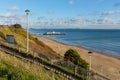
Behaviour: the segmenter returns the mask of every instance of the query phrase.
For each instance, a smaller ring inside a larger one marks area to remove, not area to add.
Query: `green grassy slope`
[[[17,28],[10,26],[12,27],[8,27],[7,26],[3,27],[0,27],[0,40],[6,41],[6,36],[7,34],[11,34],[14,35],[15,39],[15,43],[18,45],[22,46],[22,47],[26,48],[26,31],[21,28]],[[51,56],[57,57],[58,58],[59,57],[58,53],[57,55],[55,51],[54,51],[49,47],[42,42],[40,41],[36,38],[33,37],[35,36],[29,35],[29,39],[30,47],[29,45],[30,49],[35,50],[38,52],[41,52]]]
[[[17,58],[13,56],[12,56],[0,51],[0,80],[52,80],[52,74],[53,74],[52,72],[45,69],[35,64],[31,63],[28,62]],[[57,74],[54,74],[54,76],[55,80],[65,80],[64,77],[61,76]]]
[[[52,76],[53,72],[50,71],[35,64],[28,62],[25,61],[21,59],[19,59],[15,57],[0,51],[0,80],[52,80]],[[6,36],[7,34],[11,34],[14,35],[15,39],[15,44],[19,45],[26,48],[26,33],[22,28],[18,28],[5,26],[6,27],[0,27],[0,41],[6,41]],[[42,53],[56,57],[60,57],[54,53],[56,52],[54,51],[46,45],[37,39],[35,38],[31,35],[29,35],[30,39],[29,38],[30,48],[39,52],[43,52]],[[65,78],[64,77],[57,74],[54,74],[54,76],[55,80],[65,80]]]

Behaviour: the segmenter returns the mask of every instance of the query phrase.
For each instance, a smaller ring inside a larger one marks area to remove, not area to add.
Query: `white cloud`
[[[85,19],[85,22],[88,23],[93,24],[97,23],[95,19],[89,18],[90,19]]]
[[[13,15],[10,13],[3,13],[5,14],[0,14],[0,17],[3,18],[13,18],[17,20],[21,20],[22,21],[25,17],[26,16],[18,15]]]
[[[9,11],[21,11],[19,10],[21,9],[16,6],[12,6],[6,9]]]
[[[25,16],[23,15],[14,15],[13,18],[20,22],[25,23]]]
[[[38,17],[37,20],[41,20],[47,18],[44,16],[40,16],[42,17]]]
[[[116,16],[120,15],[120,10],[116,10],[106,11],[101,10],[97,11],[94,11],[88,15],[97,16],[115,16],[118,15]]]
[[[0,17],[5,18],[7,18],[13,16],[11,13],[2,13],[1,15],[0,13]]]
[[[86,18],[78,16],[71,18],[53,18],[39,17],[35,20],[34,19],[34,24],[33,22],[32,26],[36,25],[37,27],[48,28],[50,27],[51,28],[61,27],[59,28],[63,27],[61,28],[65,27],[64,28],[72,27],[76,28],[86,26],[93,25],[94,27],[94,25],[98,26],[102,26],[107,25],[105,26],[109,25],[107,26],[111,25],[112,26],[119,25],[118,22],[119,24],[119,20],[107,17],[97,18],[99,19],[93,18]]]
[[[118,20],[117,20],[110,18],[104,17],[106,18],[98,19],[96,20],[94,25],[117,25],[118,24]]]
[[[86,23],[84,22],[86,21],[82,18],[72,18],[68,20],[70,24],[79,25]]]
[[[81,18],[45,18],[47,19],[43,18],[38,19],[40,18],[38,18],[34,21],[36,22],[32,25],[36,24],[37,26],[44,27],[42,26],[47,27],[58,27],[56,26],[61,27],[77,27],[81,25],[83,25],[85,20]]]
[[[102,10],[101,15],[120,15],[120,10],[116,10],[118,11],[103,11]]]
[[[0,13],[0,21],[5,24],[11,25],[12,24],[18,23],[23,24],[25,24],[25,16],[23,15],[14,15],[10,13]]]
[[[69,0],[69,4],[72,5],[74,4],[74,0]]]

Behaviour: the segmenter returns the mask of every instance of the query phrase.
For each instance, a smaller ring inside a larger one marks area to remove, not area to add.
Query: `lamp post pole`
[[[91,71],[92,70],[91,65],[92,67],[92,52],[90,51],[88,52],[89,56],[89,71]],[[89,72],[89,80],[90,80],[91,73]]]
[[[29,16],[30,10],[25,10],[27,17],[27,38],[26,42],[27,52],[26,50],[28,56],[29,48]]]

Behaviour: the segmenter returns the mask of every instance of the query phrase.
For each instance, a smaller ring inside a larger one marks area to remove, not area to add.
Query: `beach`
[[[106,55],[102,53],[101,54],[94,51],[93,50],[92,59],[92,69],[93,71],[103,75],[111,79],[112,80],[120,80],[120,59],[117,58],[113,56]],[[45,44],[52,48],[56,53],[62,56],[64,56],[64,53],[69,49],[74,49],[79,53],[81,57],[87,61],[89,64],[89,58],[88,51],[90,51],[86,49],[81,47],[68,45],[61,43],[51,39],[40,37],[36,37]]]

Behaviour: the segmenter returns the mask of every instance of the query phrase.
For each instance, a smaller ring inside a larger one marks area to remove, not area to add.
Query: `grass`
[[[17,58],[4,53],[5,52],[1,52],[0,50],[0,56],[1,54],[0,59],[0,80],[52,80],[51,73],[52,75],[52,72],[45,69],[39,66],[28,62],[21,59],[19,59]],[[65,78],[57,74],[54,74],[54,76],[55,80],[65,80]]]
[[[11,34],[15,36],[13,37],[16,39],[14,39],[16,44],[25,48],[26,48],[26,31],[21,28],[17,28],[10,26],[12,27],[6,27],[8,26],[4,27],[0,27],[0,40],[6,41],[6,36],[7,34]],[[30,49],[35,50],[38,52],[40,52],[48,55],[52,57],[55,56],[53,57],[59,58],[59,54],[58,56],[55,51],[54,51],[49,47],[46,45],[41,41],[36,38],[34,38],[30,33],[29,36],[29,40],[30,46],[29,44]]]
[[[73,76],[74,76],[74,72],[73,74],[74,71],[70,71],[72,70],[67,68],[70,68],[66,66],[63,67],[63,65],[58,66],[60,65],[54,65],[56,64],[51,65],[50,61],[45,59],[38,56],[35,56],[34,58],[34,56],[30,54],[26,55],[26,53],[22,52],[20,52],[16,49],[10,47],[10,48],[6,46],[1,46],[3,47],[11,50],[17,52],[15,53],[20,53],[18,54],[25,58],[30,58],[28,59],[34,60],[45,65],[53,68],[60,71],[70,75]],[[80,75],[76,75],[76,77],[78,77],[82,80],[82,76]],[[73,69],[73,68],[72,67],[72,69]],[[84,80],[85,80],[85,79],[84,78]]]
[[[23,61],[24,60],[18,60],[21,61],[20,63],[15,60],[13,60],[13,58],[16,59],[13,57],[11,55],[11,57],[9,61],[7,57],[7,61],[6,60],[5,62],[6,58],[2,59],[2,62],[1,62],[3,66],[5,63],[5,66],[9,66],[9,67],[7,67],[7,71],[8,73],[6,74],[7,76],[5,79],[9,77],[9,74],[15,75],[16,74],[14,71],[16,70],[16,72],[18,69],[18,73],[20,72],[20,74],[17,74],[16,76],[21,77],[19,76],[23,76],[22,80],[26,79],[24,80],[30,80],[26,77],[24,77],[25,76],[29,76],[27,77],[32,76],[34,78],[35,76],[35,80],[52,80],[51,74],[53,73],[49,71],[48,71],[43,68],[40,68],[39,66],[31,64],[31,63]],[[9,27],[0,27],[0,39],[4,41],[6,41],[5,36],[7,34],[13,34],[15,38],[15,42],[16,44],[26,48],[26,33],[23,29],[19,28]],[[53,56],[57,58],[59,58],[59,55],[56,55],[55,51],[54,51],[49,47],[42,42],[36,38],[35,38],[31,35],[29,35],[30,39],[29,41],[30,43],[30,48],[37,51],[38,52],[44,53],[53,57]],[[57,68],[55,69],[61,70],[61,71],[66,73],[69,74],[69,73],[74,75],[74,73],[70,70],[66,68],[61,66],[54,65],[51,67]],[[55,75],[55,80],[64,80],[64,78],[56,74]],[[50,65],[50,63],[43,60],[44,64],[49,65]],[[24,51],[22,55],[21,53],[22,56],[26,55],[25,56],[27,55],[23,54],[25,53]],[[8,63],[13,65],[10,65],[12,66],[8,65]],[[9,73],[9,71],[12,71],[12,73]],[[12,70],[13,67],[15,70]],[[33,54],[32,57],[29,58],[33,58]],[[39,58],[38,55],[37,58]],[[40,59],[39,59],[40,61],[42,60]],[[12,68],[9,68],[10,66]],[[0,77],[3,78],[4,78],[4,77]],[[10,61],[11,59],[11,63]],[[4,63],[2,63],[3,61]],[[34,80],[33,78],[32,80]],[[7,62],[7,65],[6,64]],[[13,66],[14,65],[16,66]],[[11,75],[10,76],[11,78]]]
[[[0,51],[0,80],[52,80],[51,74],[52,74],[54,73],[50,71],[37,65],[27,62],[21,59],[16,58],[7,54],[4,54],[6,53]],[[25,30],[21,29],[23,28],[19,28],[4,26],[6,27],[0,27],[0,40],[5,41],[6,41],[6,36],[7,34],[11,34],[14,35],[15,39],[15,44],[16,44],[25,48],[26,48],[26,34]],[[48,55],[55,56],[53,57],[57,57],[59,56],[55,54],[55,51],[54,51],[46,45],[37,39],[33,37],[33,36],[29,34],[29,38],[30,48],[33,50],[35,50],[39,52],[44,53]],[[65,80],[65,78],[64,77],[57,74],[54,74],[54,76],[55,80]]]

